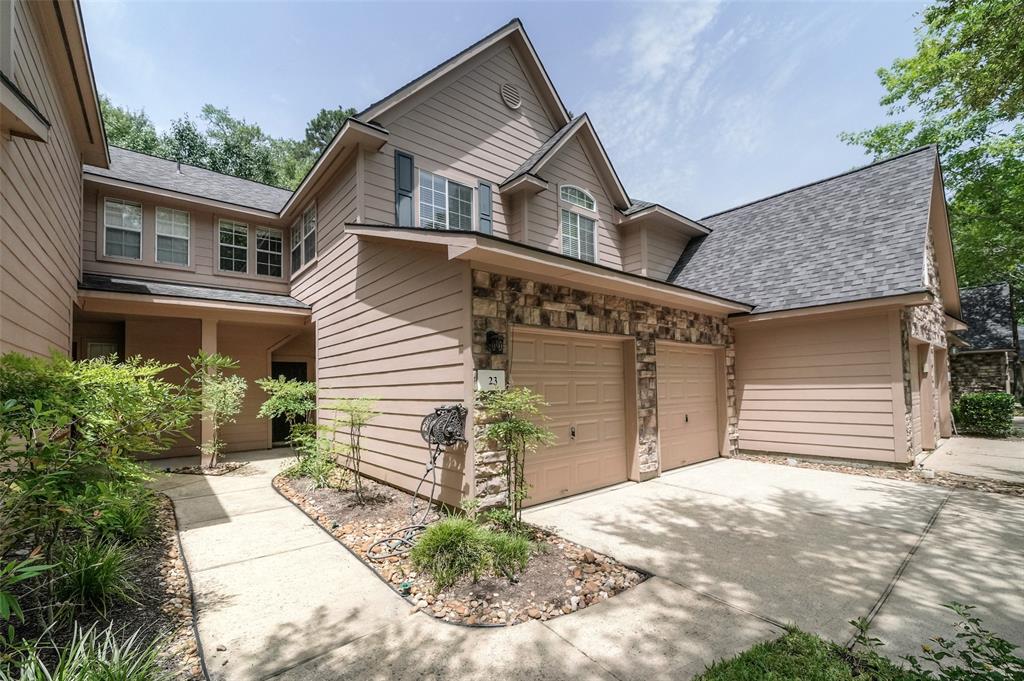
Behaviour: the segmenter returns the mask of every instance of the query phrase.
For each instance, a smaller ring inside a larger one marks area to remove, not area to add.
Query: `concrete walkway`
[[[156,484],[174,500],[184,551],[193,580],[201,641],[213,681],[376,679],[470,679],[483,677],[513,679],[686,679],[700,672],[709,663],[782,633],[778,626],[658,577],[620,596],[571,616],[505,628],[482,629],[450,625],[416,612],[353,556],[271,488],[270,481],[287,460],[287,451],[241,455],[256,462],[223,477],[165,475]]]
[[[941,471],[1024,484],[1024,440],[1016,439],[997,439],[959,436],[946,440],[921,463],[924,468]]]
[[[736,460],[718,460],[667,474],[652,482],[625,485],[533,509],[527,512],[529,520],[658,575],[632,590],[573,615],[506,628],[476,629],[446,624],[416,612],[360,562],[272,489],[269,482],[285,461],[285,452],[271,452],[235,473],[215,479],[171,474],[158,483],[175,501],[185,553],[194,582],[200,635],[213,680],[456,679],[487,677],[514,679],[688,679],[708,664],[780,634],[789,621],[843,643],[853,631],[846,621],[870,613],[890,655],[912,652],[932,635],[948,633],[949,616],[939,604],[954,599],[978,605],[986,624],[1010,640],[1024,640],[1024,500],[992,494],[961,492],[923,485]]]

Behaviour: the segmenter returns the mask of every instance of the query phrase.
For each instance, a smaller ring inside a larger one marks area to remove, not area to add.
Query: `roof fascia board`
[[[774,320],[791,319],[842,312],[892,308],[897,307],[926,305],[933,301],[934,297],[930,292],[922,291],[913,293],[903,294],[857,301],[843,302],[795,309],[761,313],[754,312],[746,315],[730,317],[729,323],[734,326],[745,325]]]
[[[538,193],[541,191],[547,190],[550,186],[548,182],[534,175],[528,173],[520,176],[511,182],[500,186],[499,191],[503,194],[511,195],[523,191],[531,191],[531,193]]]
[[[83,171],[83,178],[85,182],[104,186],[133,191],[189,203],[201,205],[220,210],[276,222],[279,218],[279,213],[216,200],[182,192],[155,187],[140,183],[118,179]]]
[[[658,204],[656,204],[625,216],[618,224],[624,227],[646,222],[646,219],[653,215],[657,215],[675,223],[686,233],[693,236],[710,234],[712,230],[697,222]]]
[[[613,197],[618,203],[617,208],[624,210],[631,204],[625,189],[618,177],[604,148],[599,139],[587,113],[583,114],[575,124],[535,163],[530,172],[534,174],[539,172],[576,134],[585,129],[588,133],[588,137],[591,145],[598,153],[602,162],[601,173],[604,177],[608,189],[612,190]]]
[[[388,226],[347,224],[345,228],[347,232],[363,237],[386,239],[447,247],[450,259],[467,260],[488,264],[505,262],[516,269],[528,264],[530,273],[567,280],[582,286],[599,284],[620,295],[654,299],[663,304],[672,304],[689,309],[710,310],[720,314],[749,311],[752,306],[675,286],[655,280],[615,271],[587,263],[567,260],[558,255],[512,242],[477,234],[453,233],[440,230],[425,230]]]
[[[529,67],[539,76],[547,91],[545,97],[553,107],[555,113],[561,116],[563,120],[556,120],[556,124],[564,125],[570,120],[568,113],[540,60],[519,19],[514,19],[507,24],[466,49],[430,70],[358,114],[359,119],[370,121],[374,120],[425,89],[506,38],[514,36],[520,47],[530,58]]]
[[[262,318],[266,323],[277,324],[305,324],[311,319],[312,311],[308,309],[246,303],[237,303],[208,299],[80,289],[78,293],[78,306],[85,311],[110,312],[129,314],[126,303],[135,306],[145,307],[145,314],[178,317],[183,316],[190,310],[206,313],[210,316],[215,316],[219,313],[240,316],[251,317],[255,320]]]
[[[358,147],[364,145],[378,151],[387,141],[390,135],[387,131],[354,118],[348,118],[326,149],[308,172],[279,213],[280,217],[284,218],[299,205],[306,200],[312,186],[320,180],[324,170],[336,160],[344,149]]]
[[[958,317],[962,314],[959,288],[956,278],[956,265],[949,225],[948,208],[945,196],[944,180],[939,156],[936,152],[935,177],[932,190],[933,195],[929,204],[928,234],[935,239],[935,254],[937,261],[936,267],[941,269],[940,283],[944,309],[948,313]],[[941,228],[933,230],[932,210],[937,202],[941,202]]]
[[[944,316],[944,326],[945,330],[950,332],[963,331],[968,329],[968,325],[961,320],[947,313]]]

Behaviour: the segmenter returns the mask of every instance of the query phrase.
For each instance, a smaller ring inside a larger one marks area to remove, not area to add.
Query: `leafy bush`
[[[255,382],[268,396],[261,406],[257,416],[264,418],[284,418],[289,428],[289,439],[294,447],[293,435],[297,425],[308,423],[317,407],[317,383],[289,379],[283,377],[259,379]]]
[[[139,485],[122,482],[100,481],[88,487],[85,495],[78,500],[79,514],[85,522],[82,530],[108,540],[131,542],[140,540],[150,535],[154,528],[153,522],[156,514],[156,497],[152,491]]]
[[[524,537],[493,531],[466,518],[450,517],[428,526],[410,552],[410,557],[415,568],[430,573],[438,589],[444,589],[468,575],[476,582],[485,572],[510,578],[527,566],[532,544]]]
[[[342,469],[338,465],[330,448],[323,446],[315,446],[310,449],[297,451],[297,460],[281,472],[288,478],[309,478],[314,489],[329,487],[340,487],[343,481]]]
[[[217,465],[219,455],[225,443],[220,439],[221,428],[226,424],[234,422],[237,415],[241,410],[247,387],[245,379],[241,375],[224,373],[238,368],[238,362],[227,356],[215,353],[210,354],[200,351],[198,355],[190,358],[192,372],[190,380],[199,385],[199,396],[203,417],[212,423],[212,437],[201,444],[202,466],[213,467]]]
[[[121,640],[116,637],[112,626],[99,632],[95,626],[85,630],[76,627],[72,641],[64,647],[38,642],[24,645],[5,670],[0,663],[0,678],[17,678],[21,681],[171,681],[172,676],[161,669],[157,657],[161,641],[157,640],[147,643],[138,631]]]
[[[1010,394],[998,392],[987,392],[983,393],[969,393],[960,397],[952,408],[956,426],[959,432],[1002,437],[1009,436],[1013,430],[1013,413],[1014,399]]]
[[[966,681],[976,679],[1006,680],[1013,679],[1024,679],[1024,660],[1014,652],[1018,647],[997,636],[983,627],[980,619],[972,614],[974,607],[954,602],[943,606],[956,613],[958,620],[955,626],[957,631],[952,641],[938,636],[931,639],[933,645],[922,645],[922,658],[911,656],[905,657],[911,669],[925,678],[943,681]]]
[[[56,567],[55,596],[74,607],[90,607],[104,614],[113,601],[129,599],[135,588],[129,578],[129,573],[134,561],[124,546],[116,542],[101,539],[97,540],[86,538],[81,541],[62,546],[58,549],[58,562]]]
[[[483,519],[487,524],[500,531],[516,534],[524,533],[525,525],[510,508],[492,508],[483,513]]]
[[[51,566],[40,564],[38,554],[34,553],[22,560],[9,561],[4,564],[0,564],[0,628],[0,642],[12,643],[14,638],[12,618],[23,624],[25,618],[18,596],[14,593],[13,587],[19,583],[34,579],[49,570]]]

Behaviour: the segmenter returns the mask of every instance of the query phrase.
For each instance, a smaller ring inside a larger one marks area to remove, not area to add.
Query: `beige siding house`
[[[85,161],[77,239],[82,267],[62,274],[78,283],[62,304],[74,309],[73,352],[80,358],[113,352],[180,363],[200,349],[233,355],[247,379],[280,374],[317,380],[321,423],[331,423],[331,400],[345,396],[376,397],[382,414],[364,432],[364,471],[389,484],[413,490],[430,456],[419,432],[421,419],[439,405],[461,403],[469,408],[465,446],[448,449],[440,463],[441,499],[452,504],[467,496],[502,502],[501,455],[482,438],[473,405],[477,383],[527,386],[544,395],[555,441],[526,462],[533,504],[628,480],[649,480],[667,470],[744,450],[906,464],[949,430],[946,332],[958,327],[959,306],[936,151],[924,149],[697,221],[667,207],[628,196],[587,114],[570,118],[519,21],[515,20],[348,120],[296,191],[291,192],[112,147],[108,165]],[[255,388],[225,438],[235,450],[269,448],[280,434],[255,415],[261,393]],[[174,454],[195,448],[183,441]]]

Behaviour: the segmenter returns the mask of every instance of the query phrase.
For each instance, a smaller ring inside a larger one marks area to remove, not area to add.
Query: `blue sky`
[[[146,110],[159,128],[209,102],[260,125],[272,136],[302,137],[306,121],[323,106],[345,105],[360,109],[519,15],[564,102],[575,114],[588,111],[631,197],[660,202],[696,218],[866,163],[865,154],[838,141],[838,132],[865,128],[885,120],[875,69],[913,51],[913,32],[923,3],[901,2],[502,3],[180,2],[119,2],[86,0],[83,11],[98,87],[118,104]]]

